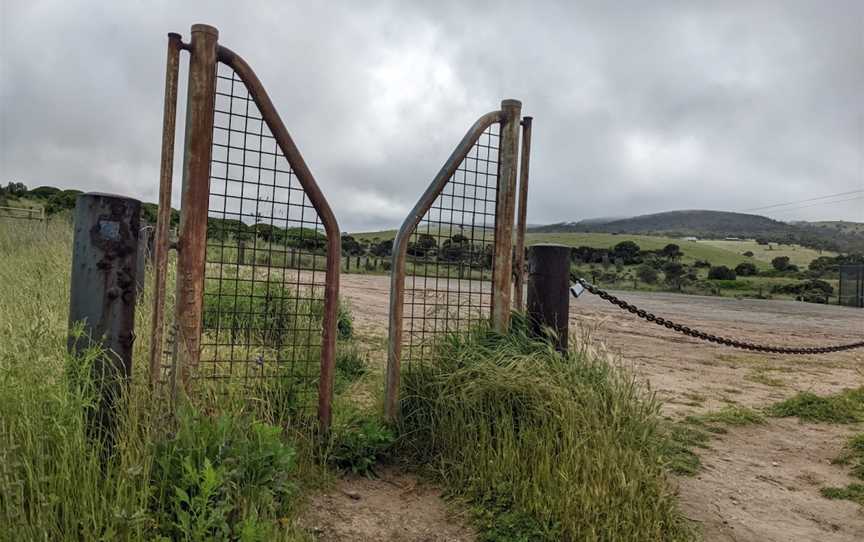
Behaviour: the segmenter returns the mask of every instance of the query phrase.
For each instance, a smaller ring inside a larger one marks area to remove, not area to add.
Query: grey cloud
[[[507,97],[520,98],[535,121],[529,220],[536,223],[687,208],[739,209],[864,188],[864,4],[857,2],[493,2],[375,3],[225,2],[79,3],[6,1],[3,5],[0,51],[0,180],[116,191],[155,201],[159,154],[166,32],[186,33],[193,22],[208,22],[220,28],[222,42],[244,56],[257,70],[347,231],[396,226],[473,120]],[[810,207],[778,217],[864,220],[864,204],[853,202]]]

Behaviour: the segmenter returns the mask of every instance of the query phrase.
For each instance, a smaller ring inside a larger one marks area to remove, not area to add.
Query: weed
[[[342,390],[350,384],[368,373],[368,367],[367,356],[360,346],[353,342],[339,343],[337,347],[335,363],[336,377],[336,382],[335,387],[337,392]]]
[[[694,475],[701,470],[701,461],[698,455],[692,450],[696,448],[707,449],[713,434],[724,434],[728,432],[725,426],[739,426],[764,423],[764,416],[755,410],[744,407],[734,406],[727,406],[719,411],[698,415],[687,416],[683,420],[671,425],[664,450],[664,455],[669,464],[670,470],[676,474],[690,476]]]
[[[835,423],[843,424],[864,421],[864,387],[841,392],[833,395],[822,397],[809,392],[802,392],[767,409],[769,415],[777,417],[798,417],[801,421]]]
[[[163,530],[163,535],[175,538],[190,537],[189,533],[196,533],[191,539],[226,536],[230,534],[234,525],[247,516],[251,505],[259,513],[275,518],[286,511],[285,505],[296,489],[291,478],[295,468],[295,451],[282,440],[280,429],[261,422],[225,414],[210,418],[185,408],[178,416],[178,427],[173,436],[157,444],[154,455],[154,469],[151,477],[155,496],[153,507],[160,526],[174,525],[173,529]]]
[[[662,451],[664,459],[670,471],[679,475],[692,476],[701,470],[702,465],[700,457],[694,452],[693,448],[708,449],[707,443],[711,440],[710,434],[705,430],[685,422],[679,422],[670,426],[668,433],[668,438]]]
[[[749,372],[744,378],[749,381],[772,387],[781,387],[785,385],[785,383],[782,379],[771,376],[766,369],[762,368],[758,369],[755,369]]]
[[[337,319],[337,328],[338,338],[342,340],[347,340],[352,338],[354,333],[353,320],[353,315],[350,306],[347,302],[340,301],[338,306]]]
[[[374,475],[374,467],[379,461],[387,456],[395,440],[395,436],[392,430],[387,427],[380,418],[356,413],[348,416],[346,420],[333,427],[332,442],[327,460],[337,468],[370,477]]]
[[[829,499],[848,500],[858,503],[860,505],[864,506],[864,484],[853,483],[843,487],[829,487],[823,488],[819,491],[824,497]]]

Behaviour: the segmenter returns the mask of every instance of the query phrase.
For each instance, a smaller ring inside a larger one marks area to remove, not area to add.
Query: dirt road
[[[698,477],[678,479],[682,506],[688,517],[702,525],[706,540],[769,541],[807,540],[836,541],[864,540],[864,513],[853,502],[825,500],[819,493],[820,486],[853,483],[842,467],[828,463],[839,451],[845,437],[863,427],[803,424],[796,421],[771,419],[767,424],[733,429],[713,442],[712,448],[701,453],[705,469]],[[764,406],[805,390],[825,394],[864,384],[864,351],[812,356],[780,356],[746,352],[698,341],[642,321],[587,293],[571,303],[571,325],[576,332],[605,343],[608,351],[646,380],[665,402],[665,413],[674,418],[718,409],[727,405]],[[776,345],[823,345],[857,341],[864,335],[864,310],[786,301],[743,300],[655,293],[619,292],[622,297],[658,315],[716,334]],[[386,336],[388,308],[389,277],[368,275],[342,275],[342,295],[353,305],[358,333],[377,340]],[[383,351],[373,357],[383,362]]]

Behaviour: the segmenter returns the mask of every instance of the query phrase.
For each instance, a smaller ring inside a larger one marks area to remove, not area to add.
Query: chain
[[[814,347],[783,347],[768,345],[760,345],[714,335],[676,323],[648,312],[609,293],[586,281],[571,274],[571,280],[585,288],[588,292],[601,298],[640,318],[691,337],[718,344],[746,350],[782,354],[797,354],[801,355],[840,352],[864,347],[864,341],[846,344]],[[578,294],[571,290],[575,298]]]

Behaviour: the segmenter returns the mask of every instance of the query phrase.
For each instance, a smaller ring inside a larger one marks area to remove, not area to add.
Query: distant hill
[[[830,231],[855,234],[864,234],[864,223],[847,221],[816,221],[814,222],[805,222],[804,225],[808,225],[819,228],[822,228]]]
[[[789,224],[758,215],[730,212],[702,210],[681,210],[637,216],[630,218],[607,221],[596,221],[592,220],[551,224],[530,230],[534,232],[593,232],[664,235],[675,237],[691,236],[716,239],[725,237],[756,238],[778,243],[794,243],[813,248],[832,250],[840,252],[864,252],[864,233],[852,228],[825,227],[820,225],[808,223]]]

